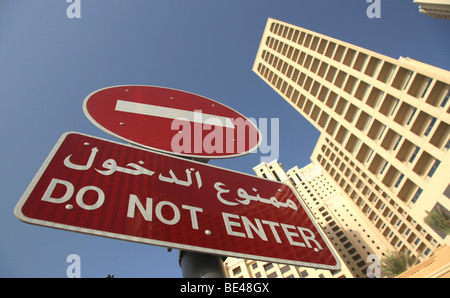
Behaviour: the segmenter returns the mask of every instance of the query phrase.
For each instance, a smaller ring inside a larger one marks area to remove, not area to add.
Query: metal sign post
[[[179,262],[182,272],[183,278],[225,278],[227,277],[224,269],[222,257],[218,256],[200,253],[191,252],[187,251],[179,251]]]

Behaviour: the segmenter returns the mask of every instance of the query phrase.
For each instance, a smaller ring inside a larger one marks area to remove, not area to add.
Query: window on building
[[[276,278],[277,277],[277,273],[275,270],[274,272],[266,276],[269,278]]]
[[[397,180],[394,186],[396,188],[397,188],[403,179],[404,178],[404,174],[401,174],[399,178]]]
[[[272,173],[277,181],[281,182],[281,180],[277,174],[276,171],[272,171]]]
[[[388,164],[387,160],[386,162],[385,160],[384,166],[383,166],[381,171],[380,174],[383,174]]]
[[[416,157],[418,153],[420,150],[420,149],[417,145],[414,151],[409,160],[410,163],[412,163]]]
[[[407,79],[405,82],[404,86],[403,84],[403,89],[407,89],[406,88],[408,85],[412,76],[413,72],[411,71],[409,71]]]
[[[294,186],[296,186],[296,184],[294,180],[295,179],[290,178],[289,179]]]
[[[412,199],[412,203],[416,203],[418,199],[423,191],[422,188],[419,188],[416,192],[413,198]]]
[[[395,102],[392,109],[390,114],[391,116],[394,115],[395,112],[398,106],[400,100],[397,98],[395,98]]]
[[[417,110],[418,109],[414,107],[413,110],[413,111],[410,116],[408,121],[407,121],[406,125],[409,125],[411,122]]]
[[[428,136],[436,122],[437,119],[434,117],[433,117],[428,126],[426,130],[424,135],[427,136]]]
[[[235,268],[232,270],[234,276],[235,276],[241,273],[242,271],[241,267],[240,266]]]
[[[363,261],[361,261],[357,263],[357,265],[360,269],[361,268],[366,266],[366,263]]]
[[[394,146],[393,150],[395,151],[397,148],[402,139],[402,136],[399,136],[395,145]]]
[[[272,267],[273,269],[273,264],[271,263],[267,263],[269,264],[264,265],[264,270],[267,271],[271,269]]]
[[[450,199],[450,183],[445,190],[443,194],[445,194],[443,195]]]
[[[423,92],[422,93],[421,97],[423,98],[427,92],[431,84],[433,79],[431,78],[430,77],[425,88]]]
[[[440,106],[443,107],[445,107],[450,97],[450,90],[449,90],[446,95]]]
[[[280,266],[280,271],[283,273],[285,273],[289,271],[290,270],[290,266],[286,266],[288,265],[281,267]]]
[[[435,161],[432,167],[428,173],[428,176],[431,177],[433,176],[436,170],[439,166],[440,165],[440,161],[439,160],[435,160]]]

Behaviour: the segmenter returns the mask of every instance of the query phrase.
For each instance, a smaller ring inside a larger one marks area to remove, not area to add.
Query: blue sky
[[[278,159],[287,170],[296,165],[301,167],[307,165],[319,133],[258,77],[251,70],[267,18],[272,17],[396,58],[404,55],[449,70],[450,66],[450,21],[435,19],[419,14],[417,5],[407,0],[381,0],[381,19],[369,19],[365,13],[369,3],[364,0],[270,0],[221,1],[217,0],[164,0],[81,0],[81,19],[69,19],[65,13],[69,3],[64,0],[1,0],[0,5],[0,85],[1,89],[0,134],[2,141],[0,179],[0,277],[66,277],[67,255],[77,254],[81,257],[81,277],[104,277],[110,273],[118,277],[181,277],[177,252],[168,253],[164,248],[46,228],[22,223],[13,214],[14,207],[60,136],[69,130],[114,140],[89,122],[82,110],[82,101],[92,91],[109,86],[128,84],[152,85],[178,89],[202,95],[227,105],[248,117],[280,119]],[[236,158],[210,161],[214,165],[252,174],[252,168],[259,163],[262,155],[258,153]]]

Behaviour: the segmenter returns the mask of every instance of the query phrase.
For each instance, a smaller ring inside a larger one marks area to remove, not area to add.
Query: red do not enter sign
[[[240,156],[256,150],[261,142],[260,132],[254,123],[238,112],[220,103],[202,96],[179,90],[161,87],[137,85],[126,85],[109,87],[92,92],[85,100],[83,106],[84,111],[89,120],[104,131],[118,138],[133,144],[167,153],[174,153],[181,156],[203,158],[224,158]]]

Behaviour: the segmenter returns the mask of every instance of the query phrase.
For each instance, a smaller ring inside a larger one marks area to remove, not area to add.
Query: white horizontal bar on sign
[[[115,111],[127,112],[144,115],[160,117],[172,119],[186,119],[191,122],[221,126],[231,128],[235,128],[233,122],[230,118],[214,115],[202,113],[201,110],[197,111],[188,111],[179,109],[164,107],[153,105],[120,100],[117,100]]]

